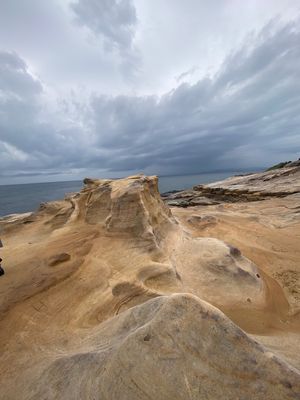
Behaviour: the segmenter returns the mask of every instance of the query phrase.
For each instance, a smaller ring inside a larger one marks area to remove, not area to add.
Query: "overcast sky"
[[[150,174],[182,174],[221,171],[255,170],[283,160],[300,158],[300,2],[293,0],[52,0],[0,0],[0,184],[80,179],[86,176],[99,177],[112,177],[142,172]]]

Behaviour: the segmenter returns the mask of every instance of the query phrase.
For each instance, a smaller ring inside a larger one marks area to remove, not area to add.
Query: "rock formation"
[[[265,339],[264,344],[275,348],[277,357],[248,335],[255,335],[258,341],[261,333],[284,331],[286,322],[292,334],[299,332],[297,320],[289,312],[289,304],[282,289],[268,273],[257,266],[252,257],[246,258],[230,238],[224,242],[218,233],[208,236],[205,231],[219,227],[220,214],[203,215],[201,201],[192,214],[188,210],[170,209],[162,200],[157,189],[157,178],[140,175],[118,180],[99,180],[85,179],[81,192],[68,196],[65,200],[43,204],[36,212],[0,220],[0,226],[6,245],[3,251],[7,273],[0,280],[0,331],[1,399],[132,399],[216,399],[220,398],[297,399],[300,393],[298,359],[284,355]],[[209,207],[223,207],[212,202]]]
[[[300,192],[300,161],[288,163],[284,168],[268,170],[264,172],[231,177],[225,180],[205,185],[195,185],[192,190],[188,190],[173,192],[169,192],[162,195],[163,199],[171,206],[185,207],[201,205],[209,206],[223,202],[230,202],[228,203],[241,202],[258,201],[276,197],[283,197]]]
[[[230,400],[240,398],[270,400],[296,399],[300,391],[299,373],[250,338],[227,318],[220,311],[196,297],[186,294],[176,294],[169,296],[162,296],[130,309],[118,316],[107,321],[95,329],[85,341],[83,348],[77,348],[76,353],[64,355],[55,358],[39,373],[31,384],[32,400],[45,400],[51,398],[93,399],[98,398],[105,400],[127,400],[154,399],[158,400],[203,399],[212,400],[222,398]]]

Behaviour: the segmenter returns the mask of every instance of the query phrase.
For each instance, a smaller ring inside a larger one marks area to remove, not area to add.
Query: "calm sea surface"
[[[7,185],[0,185],[0,216],[4,216],[10,214],[27,212],[35,210],[41,202],[45,202],[62,199],[66,193],[78,192],[83,186],[82,181],[69,181],[67,182],[54,182],[29,184]],[[174,176],[164,176],[159,178],[159,188],[161,193],[173,190],[186,189],[191,187],[196,184],[207,183],[224,179],[228,177],[236,174],[236,172],[228,172],[226,173],[213,173],[196,175]]]

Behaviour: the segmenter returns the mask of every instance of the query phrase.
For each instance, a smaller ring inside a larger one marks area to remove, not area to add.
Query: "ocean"
[[[3,216],[16,213],[21,213],[33,211],[39,207],[40,203],[56,200],[63,199],[66,193],[71,193],[79,191],[83,186],[82,181],[70,181],[66,182],[52,182],[9,185],[0,185],[0,216]],[[195,175],[171,176],[163,176],[159,178],[159,189],[161,193],[173,190],[188,189],[195,185],[212,182],[224,179],[230,176],[237,174],[238,172],[226,172],[222,173],[210,173]]]

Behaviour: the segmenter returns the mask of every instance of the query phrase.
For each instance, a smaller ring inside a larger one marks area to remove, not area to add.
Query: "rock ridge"
[[[187,190],[162,194],[164,201],[171,206],[183,207],[196,206],[208,206],[222,203],[223,202],[227,203],[259,201],[268,199],[285,197],[300,192],[300,167],[298,161],[286,167],[263,172],[250,174],[228,178],[223,181],[216,182],[205,185],[196,185],[191,190]]]

